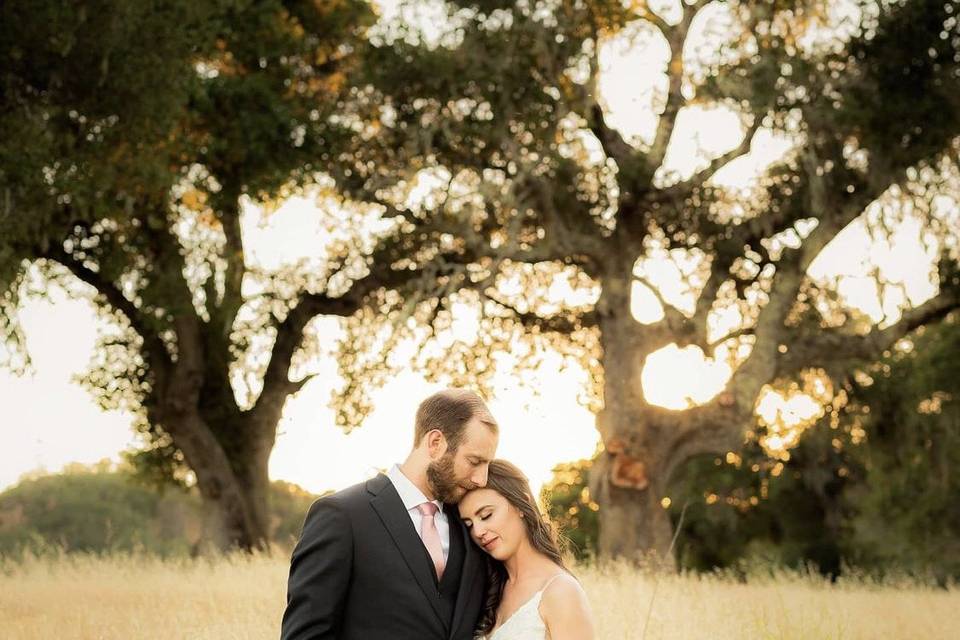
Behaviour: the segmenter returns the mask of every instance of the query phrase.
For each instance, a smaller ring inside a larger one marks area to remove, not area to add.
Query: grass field
[[[4,640],[65,639],[168,639],[220,640],[277,638],[285,594],[287,557],[269,556],[167,561],[146,557],[59,557],[0,563],[0,635]],[[909,583],[877,584],[861,579],[831,585],[811,576],[784,574],[754,578],[745,583],[719,576],[667,575],[657,577],[620,565],[603,568],[583,567],[577,572],[592,599],[600,640],[781,638],[788,639],[942,639],[960,637],[960,589],[942,590]]]

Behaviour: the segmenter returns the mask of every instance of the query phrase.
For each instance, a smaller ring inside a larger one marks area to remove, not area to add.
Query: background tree
[[[960,342],[960,330],[954,314],[952,322],[929,328],[854,379],[851,386],[854,401],[843,417],[844,431],[849,431],[854,439],[864,439],[865,446],[848,448],[854,470],[860,469],[862,480],[846,492],[855,509],[851,534],[855,563],[876,569],[889,565],[933,573],[943,580],[960,575],[960,521],[954,507],[960,490],[957,466],[960,455],[960,388],[956,355]]]
[[[386,287],[419,276],[405,266],[394,270],[395,257],[415,251],[402,240],[363,226],[378,214],[342,203],[323,174],[344,149],[370,135],[348,114],[349,74],[358,62],[373,15],[366,2],[247,1],[131,3],[105,0],[79,3],[7,2],[0,8],[0,48],[3,58],[0,101],[0,191],[4,230],[0,248],[0,274],[8,352],[17,353],[16,301],[23,293],[39,293],[56,280],[75,295],[92,296],[110,322],[85,381],[103,407],[132,409],[147,447],[133,458],[139,469],[165,479],[194,480],[209,512],[219,515],[224,543],[252,549],[263,544],[268,536],[268,463],[284,401],[311,377],[302,365],[326,338],[307,325],[318,315],[350,316],[364,304],[378,304]],[[258,268],[245,249],[240,217],[246,203],[267,207],[309,185],[321,193],[330,239],[317,261],[271,272]]]
[[[379,130],[376,140],[351,152],[337,180],[353,197],[377,200],[410,232],[433,220],[435,248],[461,247],[461,255],[435,294],[406,297],[387,315],[400,334],[421,342],[414,362],[434,375],[487,383],[508,350],[519,367],[533,366],[546,348],[558,349],[589,372],[587,400],[595,409],[604,449],[591,472],[590,497],[601,506],[599,550],[614,555],[666,550],[672,535],[669,515],[662,505],[670,478],[695,456],[738,451],[757,421],[754,408],[769,384],[815,369],[839,382],[915,329],[947,315],[960,302],[944,214],[955,207],[957,136],[960,132],[960,34],[956,1],[850,2],[839,11],[835,3],[729,2],[626,3],[598,0],[548,3],[446,2],[447,18],[420,29],[398,26],[380,35],[368,69],[370,87],[356,115]],[[880,234],[908,216],[922,221],[941,270],[931,276],[940,289],[926,301],[901,296],[899,308],[879,270],[876,284],[888,316],[876,327],[845,304],[834,283],[812,278],[808,269],[828,244],[856,220]],[[663,79],[651,105],[657,123],[649,139],[632,139],[617,130],[598,91],[604,43],[632,32],[664,44]],[[669,345],[692,346],[718,361],[729,361],[734,374],[721,392],[684,410],[664,409],[644,397],[642,376],[649,357]],[[726,108],[742,120],[743,141],[684,176],[664,166],[670,150],[681,139],[680,115],[692,106]],[[717,174],[747,153],[760,130],[785,136],[791,149],[746,189],[724,188]],[[670,259],[683,277],[678,291],[657,280],[654,265]],[[660,319],[640,323],[632,306],[641,295],[658,300]],[[449,338],[469,307],[477,312],[472,336]],[[384,366],[347,359],[343,368],[355,372]],[[362,388],[340,400],[363,407]],[[356,335],[367,335],[369,324],[355,325]]]

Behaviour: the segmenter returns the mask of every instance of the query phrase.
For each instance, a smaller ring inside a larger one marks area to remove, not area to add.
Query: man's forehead
[[[492,459],[495,452],[493,447],[481,449],[482,448],[470,448],[463,446],[460,449],[460,454],[467,458],[475,458],[482,462],[490,462]]]
[[[491,453],[496,449],[498,442],[498,436],[488,425],[482,424],[479,429],[475,429],[468,430],[467,436],[462,443],[460,448],[467,455],[473,455],[484,456]]]

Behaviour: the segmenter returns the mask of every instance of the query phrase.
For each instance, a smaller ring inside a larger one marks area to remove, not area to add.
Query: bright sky
[[[14,483],[22,474],[40,469],[55,471],[70,462],[90,463],[114,457],[134,443],[128,414],[101,411],[71,377],[85,370],[96,336],[98,322],[90,302],[70,299],[54,287],[49,301],[26,300],[21,314],[35,371],[21,378],[0,369],[0,404],[4,420],[0,425],[0,489]],[[372,395],[376,409],[361,428],[346,436],[336,427],[327,401],[337,384],[334,362],[322,362],[319,368],[324,372],[288,401],[270,464],[271,478],[289,480],[315,492],[346,487],[403,458],[409,449],[415,410],[419,401],[437,389],[414,372],[404,372]],[[503,428],[498,455],[519,464],[538,490],[556,463],[592,456],[597,442],[592,415],[577,403],[583,371],[557,372],[544,366],[534,384],[540,395],[502,374],[489,405]],[[813,275],[846,274],[840,289],[858,306],[879,320],[884,312],[866,276],[879,255],[888,278],[904,282],[915,304],[934,293],[927,277],[929,260],[920,248],[918,229],[905,225],[891,246],[871,246],[861,225],[851,225],[812,267]],[[615,125],[626,135],[649,140],[656,122],[649,112],[654,88],[664,80],[659,70],[666,51],[663,42],[638,40],[636,44],[612,43],[602,50],[603,75],[601,89]],[[294,197],[265,220],[255,208],[245,211],[243,231],[251,259],[272,266],[316,255],[325,238],[314,201]],[[698,350],[669,348],[651,358],[643,377],[649,399],[669,407],[686,407],[689,401],[704,401],[720,390],[730,372],[725,363],[706,361]],[[668,151],[667,168],[688,176],[702,160],[703,150],[714,156],[738,145],[741,135],[736,117],[730,112],[692,108],[681,113],[675,142]],[[787,150],[787,143],[762,132],[755,139],[753,153],[717,178],[728,184],[741,183]],[[638,318],[655,318],[659,313],[656,302],[639,291],[634,309]],[[652,266],[667,295],[678,275],[672,265]]]

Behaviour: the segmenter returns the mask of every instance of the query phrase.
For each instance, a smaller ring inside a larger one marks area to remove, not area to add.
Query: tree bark
[[[643,555],[653,554],[666,561],[672,532],[668,516],[660,504],[662,485],[661,462],[658,452],[665,443],[661,422],[653,419],[643,395],[641,376],[646,357],[662,346],[660,333],[638,323],[633,317],[630,308],[632,264],[621,266],[620,273],[608,275],[597,307],[601,332],[602,359],[604,374],[604,405],[597,417],[597,427],[605,448],[598,458],[591,476],[591,491],[596,501],[602,505],[600,513],[599,552],[606,557],[640,560]]]
[[[602,499],[603,506],[599,513],[600,521],[598,552],[606,558],[624,558],[637,561],[650,560],[660,566],[675,567],[670,548],[673,531],[668,512],[662,507],[656,486],[660,483],[652,483],[644,489],[616,485],[613,480],[615,473],[612,468],[616,463],[617,455],[604,451],[595,462],[590,477],[598,480],[592,484],[592,492]],[[652,469],[650,474],[655,480],[658,474]]]
[[[239,478],[224,449],[201,418],[193,412],[166,412],[162,424],[171,435],[196,477],[198,490],[214,525],[212,542],[220,549],[235,547],[248,551],[263,548],[266,543],[266,532],[258,529],[251,507],[255,501],[251,499],[250,491]]]

